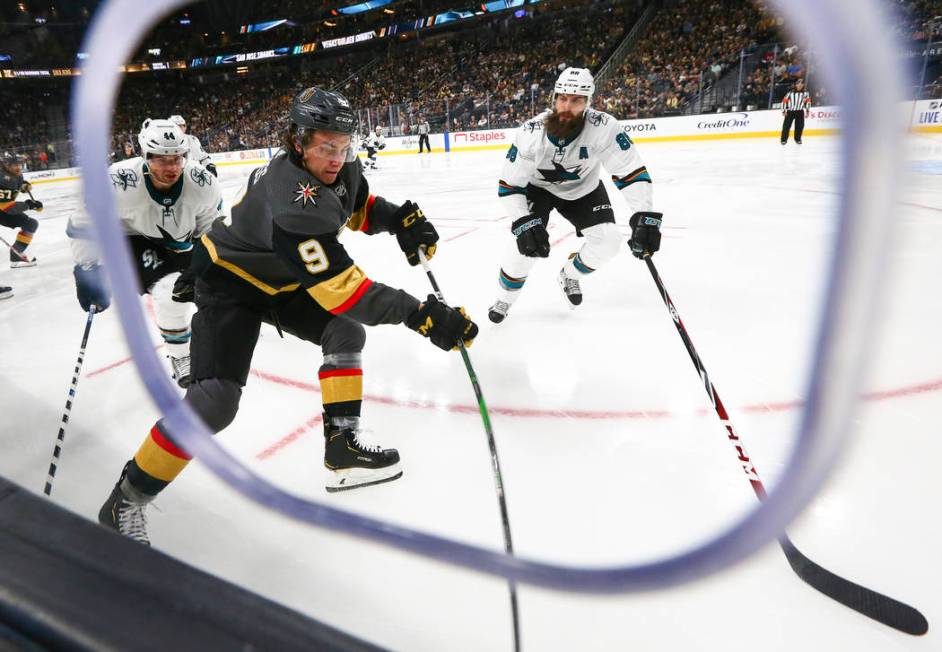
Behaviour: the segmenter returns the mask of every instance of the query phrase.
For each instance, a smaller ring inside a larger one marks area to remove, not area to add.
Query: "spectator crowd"
[[[810,90],[817,105],[827,101],[826,89],[816,83],[813,56],[788,37],[781,18],[749,0],[665,0],[651,7],[652,0],[545,0],[520,12],[484,13],[474,18],[395,38],[375,39],[351,48],[288,59],[253,63],[240,75],[232,66],[126,75],[113,120],[116,152],[131,144],[144,118],[180,113],[210,152],[276,145],[290,99],[303,87],[313,84],[342,91],[359,112],[362,131],[380,125],[389,133],[409,133],[422,113],[437,131],[512,127],[548,106],[554,80],[565,66],[587,67],[597,73],[643,14],[653,10],[653,19],[640,29],[624,60],[608,70],[598,89],[594,105],[621,118],[642,118],[702,109],[705,91],[716,85],[712,110],[723,104],[718,90],[724,85],[728,106],[766,108],[777,103],[795,79],[811,77]],[[162,57],[253,50],[332,35],[349,35],[365,29],[430,15],[461,5],[453,0],[398,0],[387,7],[392,13],[371,12],[325,19],[336,1],[291,0],[279,3],[259,2],[239,19],[260,21],[288,16],[307,17],[262,34],[204,33],[197,38],[181,38],[180,12],[157,27],[140,48],[139,55],[152,47],[167,48]],[[0,116],[7,128],[0,135],[0,151],[23,146],[31,169],[68,164],[61,143],[67,140],[68,82],[53,80],[2,82],[17,100],[0,104]],[[902,37],[917,41],[933,35],[931,17],[942,14],[942,0],[893,0],[900,19],[893,27]],[[942,94],[942,70],[931,68],[925,93]],[[212,0],[203,9],[191,8],[196,25],[207,20],[218,0]],[[48,6],[49,17],[55,18],[55,6],[36,1],[31,6]]]

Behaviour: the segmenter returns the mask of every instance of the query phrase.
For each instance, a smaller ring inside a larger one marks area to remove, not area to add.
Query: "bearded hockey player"
[[[392,481],[402,476],[398,451],[367,442],[360,428],[363,376],[361,355],[366,339],[366,325],[403,324],[445,350],[456,348],[459,339],[470,345],[479,329],[462,311],[442,304],[431,294],[424,303],[404,291],[372,280],[352,259],[338,238],[344,230],[394,234],[409,263],[416,266],[420,246],[432,257],[439,235],[414,202],[397,205],[371,194],[355,151],[355,112],[342,95],[312,87],[301,92],[291,103],[288,126],[282,134],[282,149],[267,166],[253,169],[241,199],[232,207],[231,218],[215,224],[202,240],[208,256],[197,280],[197,312],[193,319],[193,380],[184,398],[212,432],[224,430],[235,418],[263,321],[322,350],[319,378],[324,412],[324,464],[329,472],[327,491],[337,491]],[[140,542],[149,543],[144,510],[152,499],[180,474],[191,459],[158,420],[126,467],[99,513],[100,523]]]
[[[187,159],[188,145],[182,132],[171,121],[147,119],[138,137],[142,156],[112,164],[109,169],[119,216],[133,252],[141,292],[152,294],[156,320],[172,365],[175,379],[182,388],[188,386],[190,375],[190,358],[189,351],[191,306],[193,300],[192,279],[182,273],[188,268],[196,240],[207,231],[215,220],[224,216],[220,184],[203,167]],[[71,239],[77,295],[83,310],[88,311],[93,304],[101,312],[110,305],[110,290],[107,285],[96,244],[93,240],[88,216],[82,211],[68,221],[67,234]]]
[[[576,234],[586,241],[559,272],[558,281],[568,304],[573,309],[583,301],[580,280],[599,269],[619,252],[622,241],[608,194],[600,178],[600,168],[603,164],[631,209],[632,240],[628,243],[637,258],[658,250],[660,239],[660,213],[652,213],[652,180],[627,132],[612,115],[589,108],[595,88],[591,73],[587,69],[566,68],[555,83],[551,109],[524,123],[507,153],[500,179],[498,193],[512,220],[511,231],[515,241],[510,242],[500,269],[498,298],[488,313],[492,322],[501,323],[518,296],[536,259],[549,257],[550,245],[547,227],[551,210],[555,209],[576,228]]]

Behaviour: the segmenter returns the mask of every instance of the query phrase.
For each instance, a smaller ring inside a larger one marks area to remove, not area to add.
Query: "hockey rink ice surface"
[[[510,225],[495,194],[503,151],[381,157],[369,180],[375,195],[418,202],[442,236],[432,266],[448,302],[466,306],[482,330],[470,352],[493,418],[516,552],[525,558],[592,566],[635,563],[676,553],[713,536],[758,504],[644,264],[624,253],[583,283],[584,303],[576,312],[566,307],[554,277],[579,242],[571,226],[554,213],[551,258],[538,264],[506,323],[496,327],[486,319]],[[942,136],[913,136],[898,210],[890,216],[899,237],[883,254],[888,281],[864,396],[851,447],[822,492],[787,532],[804,553],[833,572],[914,606],[928,616],[930,633],[916,639],[869,620],[804,585],[774,542],[732,570],[668,591],[602,597],[519,586],[522,645],[525,650],[802,650],[909,651],[942,649],[942,485],[939,413],[942,406],[942,292]],[[821,136],[783,149],[775,139],[637,144],[654,180],[655,208],[665,213],[662,249],[655,257],[661,276],[766,486],[774,490],[794,441],[836,217],[839,139]],[[319,349],[264,326],[237,420],[218,440],[257,472],[287,490],[339,507],[503,551],[501,525],[486,437],[460,355],[439,350],[401,325],[367,329],[363,421],[380,444],[400,449],[404,476],[396,482],[339,494],[326,494],[318,385]],[[296,523],[237,496],[196,462],[156,500],[148,528],[155,548],[380,645],[397,650],[512,650],[512,634],[505,581]],[[75,297],[65,220],[80,203],[79,181],[35,186],[34,195],[47,205],[32,250],[40,266],[13,270],[0,264],[0,284],[15,286],[15,298],[0,303],[2,454],[0,473],[41,494],[85,322]],[[158,416],[134,370],[113,308],[95,318],[51,499],[92,520],[123,467]],[[370,277],[424,298],[431,289],[421,268],[409,268],[393,237],[346,233],[342,242]],[[235,197],[251,167],[220,167],[226,200]],[[617,195],[612,199],[627,240],[627,209]]]

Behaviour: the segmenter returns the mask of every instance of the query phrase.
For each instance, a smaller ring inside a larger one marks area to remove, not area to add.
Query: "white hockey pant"
[[[617,255],[621,247],[623,236],[614,223],[603,223],[586,228],[583,232],[584,242],[580,250],[572,256],[563,268],[567,278],[579,279],[602,267],[606,263]],[[511,304],[517,299],[529,273],[538,258],[524,256],[518,251],[515,239],[511,238],[506,248],[500,271],[498,300]]]
[[[173,358],[181,358],[189,355],[189,344],[191,335],[190,324],[193,311],[193,304],[173,301],[172,296],[172,289],[180,274],[176,272],[159,279],[151,288],[150,292],[153,302],[157,324],[164,342],[167,351]]]

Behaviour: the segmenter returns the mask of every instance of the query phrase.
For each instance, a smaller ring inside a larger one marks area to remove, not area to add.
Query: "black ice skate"
[[[0,300],[12,298],[13,294],[13,288],[6,286],[0,286]]]
[[[494,323],[501,323],[507,316],[511,304],[498,300],[490,308],[488,314],[489,319]]]
[[[37,258],[24,254],[15,254],[11,249],[10,258],[10,268],[22,268],[35,266],[37,263]]]
[[[558,277],[559,284],[568,302],[571,309],[573,309],[582,303],[582,293],[578,279],[572,279],[565,275],[565,271],[561,270]]]
[[[190,361],[191,359],[189,355],[178,358],[168,354],[172,369],[172,378],[176,380],[178,385],[185,390],[190,384]]]
[[[366,445],[358,439],[358,431],[350,428],[337,428],[329,425],[329,418],[325,416],[325,453],[324,464],[331,472],[326,488],[327,492],[335,492],[392,481],[402,476],[397,449],[384,449],[377,445]]]
[[[147,531],[147,524],[145,511],[150,501],[141,494],[140,501],[125,495],[121,488],[130,462],[125,467],[112,492],[99,511],[98,519],[100,524],[119,533],[120,534],[146,546],[151,546]]]

